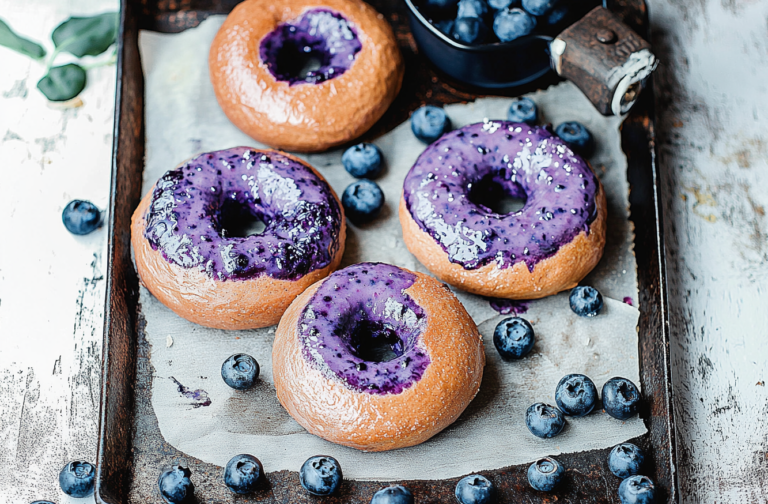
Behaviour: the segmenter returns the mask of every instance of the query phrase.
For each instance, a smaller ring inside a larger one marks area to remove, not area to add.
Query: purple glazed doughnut
[[[263,327],[276,324],[293,299],[307,287],[336,269],[344,252],[345,222],[342,206],[332,188],[314,168],[297,158],[275,151],[239,147],[198,155],[163,175],[142,201],[132,217],[131,236],[136,265],[141,281],[160,301],[182,317],[205,326],[224,329],[243,329]],[[258,219],[267,226],[260,234],[232,235],[232,230],[245,215]]]
[[[366,451],[381,451],[416,445],[430,438],[449,425],[462,413],[479,389],[485,360],[482,338],[463,306],[447,287],[429,276],[382,263],[361,263],[340,270],[310,287],[291,304],[278,326],[273,347],[273,375],[278,399],[295,420],[311,433],[333,442]]]
[[[404,64],[392,29],[382,15],[361,0],[246,0],[234,8],[221,27],[212,44],[209,55],[211,81],[218,101],[227,116],[237,127],[256,140],[274,147],[291,151],[316,152],[343,144],[367,131],[385,112],[400,90],[404,71]]]
[[[442,280],[468,292],[486,296],[514,299],[532,299],[541,298],[573,287],[596,266],[602,256],[605,240],[606,200],[603,188],[588,162],[577,155],[548,128],[504,121],[487,121],[467,126],[444,135],[424,151],[406,176],[399,211],[405,242],[409,250],[434,274]],[[515,213],[499,214],[473,199],[499,185],[506,194],[526,200],[524,207]]]

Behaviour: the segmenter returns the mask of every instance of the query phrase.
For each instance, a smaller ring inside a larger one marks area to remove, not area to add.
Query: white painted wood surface
[[[665,201],[672,335],[672,366],[678,434],[678,463],[682,502],[768,502],[768,393],[764,384],[768,362],[768,191],[768,3],[764,0],[649,0],[653,30],[652,41],[663,63],[656,76],[658,126]],[[95,459],[103,314],[106,230],[84,237],[71,237],[60,223],[60,212],[71,198],[89,199],[104,209],[108,198],[115,67],[90,70],[81,108],[63,110],[49,106],[35,88],[43,66],[0,47],[0,265],[0,503],[21,504],[43,498],[70,503],[57,488],[56,473],[71,458]],[[68,16],[117,9],[117,0],[0,0],[0,15],[22,34],[46,42],[53,27]]]

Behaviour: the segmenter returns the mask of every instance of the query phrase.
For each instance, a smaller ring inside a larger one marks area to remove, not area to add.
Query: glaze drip
[[[589,225],[596,218],[598,181],[587,162],[577,155],[548,128],[504,121],[486,121],[449,132],[428,147],[419,157],[404,180],[404,197],[409,212],[420,228],[431,235],[447,253],[450,261],[461,265],[466,269],[475,269],[494,262],[502,270],[523,260],[531,272],[539,261],[552,256],[564,245],[571,242],[581,231],[589,232]],[[494,185],[511,197],[526,199],[523,208],[515,212],[500,215],[484,205],[471,201],[473,186],[478,184],[486,186]]]
[[[354,391],[375,394],[398,394],[420,380],[431,360],[419,340],[427,321],[426,315],[420,306],[404,292],[416,281],[416,275],[391,265],[376,263],[360,263],[335,272],[324,281],[309,300],[298,321],[299,340],[305,358],[330,379],[339,380]],[[382,353],[382,347],[390,347]]]
[[[156,184],[146,219],[145,236],[154,250],[159,250],[167,261],[185,268],[196,268],[217,280],[248,280],[263,275],[282,280],[294,280],[329,264],[339,246],[338,239],[341,226],[341,210],[329,186],[308,167],[275,151],[257,151],[243,146],[225,150],[201,154],[178,168],[167,172]],[[266,224],[262,233],[243,237],[231,236],[223,225],[234,216],[249,216]]]
[[[280,25],[262,39],[260,46],[260,57],[276,80],[289,82],[290,85],[309,83],[318,84],[341,75],[350,68],[362,46],[352,25],[339,13],[326,9],[310,9],[294,20]]]

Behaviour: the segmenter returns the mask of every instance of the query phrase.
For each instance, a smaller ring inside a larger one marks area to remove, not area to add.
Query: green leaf
[[[20,53],[36,59],[40,59],[44,57],[46,52],[42,46],[30,40],[24,38],[16,34],[4,21],[0,19],[0,45],[7,47]]]
[[[58,26],[52,33],[52,38],[58,52],[65,51],[81,58],[86,55],[95,56],[104,52],[116,41],[118,29],[118,12],[109,12],[90,17],[72,17]]]
[[[47,75],[38,81],[37,88],[51,101],[66,101],[75,97],[84,89],[86,82],[86,73],[83,68],[75,64],[69,64],[56,67],[50,69]]]

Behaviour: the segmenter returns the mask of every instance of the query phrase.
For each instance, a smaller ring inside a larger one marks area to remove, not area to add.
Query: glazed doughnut
[[[299,293],[337,268],[343,254],[346,228],[343,211],[337,196],[319,173],[301,160],[276,151],[239,147],[198,155],[163,175],[141,202],[132,217],[131,236],[136,266],[141,282],[160,301],[183,318],[204,326],[223,329],[248,329],[274,325]],[[261,220],[266,226],[261,234],[242,233],[233,235],[244,216]]]
[[[340,270],[310,287],[293,302],[280,321],[273,346],[273,376],[278,399],[295,420],[311,433],[333,442],[365,451],[382,451],[416,445],[429,439],[456,420],[477,393],[482,379],[485,357],[482,339],[475,324],[459,301],[447,287],[429,276],[382,263],[361,263]]]
[[[404,69],[403,61],[391,28],[384,18],[361,0],[245,0],[231,12],[216,35],[209,53],[210,76],[218,102],[229,119],[244,132],[258,141],[274,147],[291,151],[318,152],[347,142],[363,134],[383,115],[400,90]]]
[[[606,203],[604,189],[588,163],[576,154],[548,128],[504,121],[487,121],[470,125],[443,135],[422,153],[405,178],[399,213],[405,242],[409,250],[438,278],[463,290],[485,296],[514,299],[537,299],[572,288],[596,266],[602,255],[605,242]],[[509,195],[527,200],[524,207],[515,213],[499,214],[477,201],[495,187]]]

